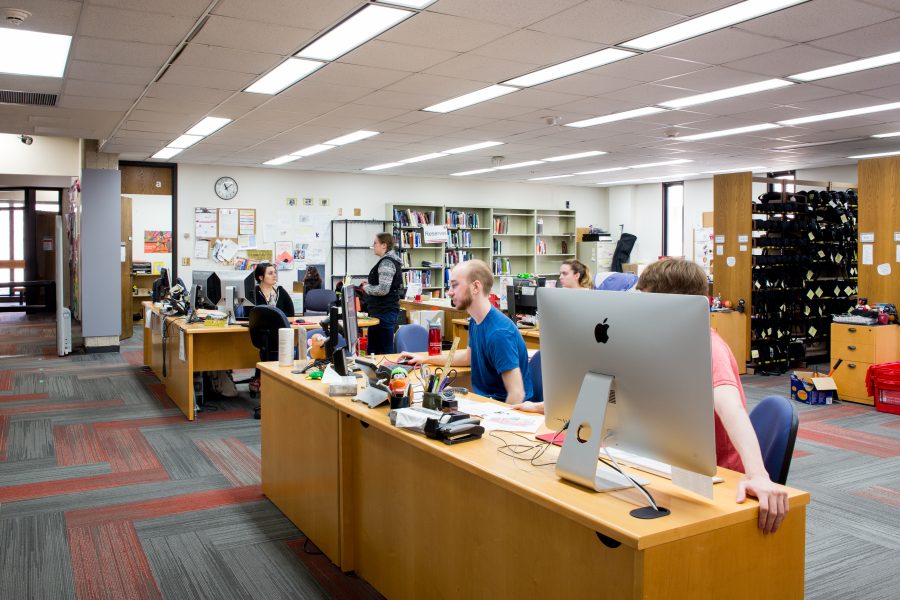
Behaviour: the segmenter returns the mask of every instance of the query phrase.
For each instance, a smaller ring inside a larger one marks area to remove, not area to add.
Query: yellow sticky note
[[[825,252],[821,250],[819,252],[818,250],[818,255],[820,258],[824,258],[825,256]]]
[[[834,258],[835,262],[839,263],[841,262],[843,258],[841,254],[839,253],[837,253]]]
[[[818,287],[815,293],[817,297],[821,297],[823,294],[824,293],[822,289]]]
[[[754,359],[758,359],[759,357],[759,351],[755,349],[752,349],[751,352],[751,357]]]
[[[815,294],[814,293],[812,290],[809,290],[807,294],[808,298],[811,299],[813,298]]]
[[[817,333],[817,329],[813,326],[811,326],[808,331],[809,331],[809,334],[814,338]]]

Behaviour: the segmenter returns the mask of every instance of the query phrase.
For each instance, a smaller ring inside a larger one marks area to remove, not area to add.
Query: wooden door
[[[133,311],[133,285],[131,273],[132,267],[132,201],[130,197],[122,196],[121,223],[121,243],[124,250],[124,258],[121,262],[121,277],[122,297],[121,308],[122,330],[120,339],[129,339],[133,333]]]

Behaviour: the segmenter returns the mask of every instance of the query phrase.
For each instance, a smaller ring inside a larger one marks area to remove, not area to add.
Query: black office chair
[[[303,316],[323,316],[328,314],[329,307],[337,301],[337,296],[333,289],[315,289],[304,293],[303,301],[304,307]]]
[[[282,328],[290,328],[290,324],[286,315],[279,308],[266,305],[260,305],[252,308],[249,314],[249,330],[251,342],[260,352],[260,361],[278,360],[279,335],[278,330]],[[258,405],[254,410],[254,418],[260,418],[260,408]]]
[[[799,416],[791,401],[779,396],[769,396],[761,401],[750,413],[749,418],[758,438],[765,467],[772,481],[784,485],[786,482],[791,462],[799,424]]]

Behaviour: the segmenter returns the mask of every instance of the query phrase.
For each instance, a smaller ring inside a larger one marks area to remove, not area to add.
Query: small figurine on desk
[[[721,298],[721,294],[719,294],[713,298],[712,302],[711,307],[713,311],[718,310],[721,308],[722,303]]]

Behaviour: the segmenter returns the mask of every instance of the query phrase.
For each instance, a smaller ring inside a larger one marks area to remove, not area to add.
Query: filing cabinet
[[[836,323],[831,324],[831,363],[835,364],[841,358],[842,362],[833,374],[841,400],[873,405],[875,400],[867,394],[865,381],[866,373],[870,365],[900,361],[900,326],[893,325],[879,326],[872,326]]]

